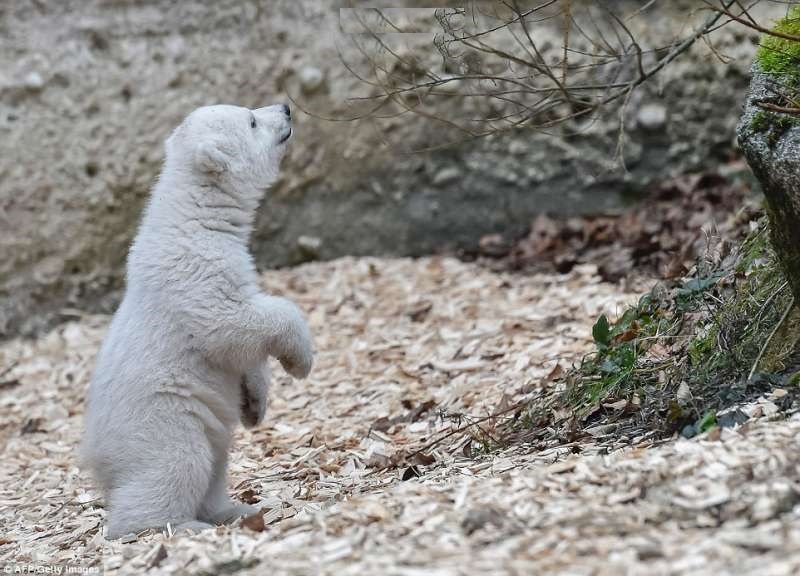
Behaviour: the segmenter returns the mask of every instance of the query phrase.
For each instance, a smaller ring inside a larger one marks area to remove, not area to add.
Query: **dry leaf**
[[[416,304],[406,313],[413,322],[421,322],[426,319],[431,310],[433,306],[432,302],[427,301],[423,301]]]
[[[669,358],[671,354],[669,349],[663,345],[659,343],[655,343],[649,347],[647,351],[648,355],[657,360],[663,360]]]
[[[602,404],[603,407],[617,411],[625,410],[629,403],[626,399],[623,399],[618,401],[610,403],[606,403]]]
[[[238,494],[239,499],[248,504],[254,504],[260,501],[260,495],[253,490],[248,488]]]
[[[389,468],[392,464],[392,460],[385,455],[377,453],[373,453],[364,464],[369,468],[382,469]]]
[[[545,379],[546,381],[551,382],[559,378],[564,374],[564,370],[559,363],[556,363],[554,367],[549,372]]]
[[[423,452],[417,452],[412,456],[408,459],[408,463],[412,465],[419,465],[428,466],[433,464],[436,462],[436,458]]]
[[[256,532],[260,532],[264,531],[265,527],[264,513],[260,512],[258,512],[249,516],[244,517],[241,521],[242,525],[247,528],[251,530]]]

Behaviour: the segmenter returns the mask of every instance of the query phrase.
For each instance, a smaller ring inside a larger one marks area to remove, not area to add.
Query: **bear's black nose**
[[[283,110],[286,116],[291,119],[291,111],[288,105],[284,104],[282,105],[283,109]]]

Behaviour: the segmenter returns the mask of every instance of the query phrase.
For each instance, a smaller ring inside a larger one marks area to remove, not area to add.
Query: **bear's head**
[[[259,195],[277,180],[281,161],[292,131],[290,110],[288,106],[281,104],[252,110],[232,105],[218,105],[201,107],[190,114],[172,134],[166,142],[167,166],[171,164],[182,171],[191,171],[197,181],[215,182],[229,193],[247,196]]]

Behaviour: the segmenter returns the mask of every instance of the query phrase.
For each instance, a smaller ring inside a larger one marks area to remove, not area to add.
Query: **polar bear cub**
[[[255,425],[263,419],[269,375],[267,358],[274,355],[292,376],[307,377],[312,365],[312,342],[304,317],[291,301],[260,292],[255,267],[247,246],[257,207],[265,190],[276,181],[292,128],[289,108],[283,104],[252,110],[230,105],[202,107],[188,116],[166,141],[166,160],[129,254],[126,292],[101,348],[88,394],[82,456],[105,495],[108,509],[108,539],[149,528],[204,529],[256,511],[252,507],[232,501],[226,491],[227,457],[235,424]]]

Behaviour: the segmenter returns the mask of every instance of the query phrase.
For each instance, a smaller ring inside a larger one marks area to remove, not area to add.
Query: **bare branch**
[[[434,16],[439,29],[432,42],[441,59],[441,70],[430,64],[430,52],[417,59],[420,48],[397,50],[356,15],[375,50],[371,52],[354,36],[357,53],[368,63],[368,72],[346,63],[347,68],[373,92],[351,98],[350,103],[372,103],[362,117],[377,119],[410,112],[457,131],[463,137],[472,138],[523,128],[542,130],[578,119],[596,120],[610,104],[620,113],[619,151],[624,141],[623,116],[636,88],[656,76],[701,39],[723,63],[726,57],[709,41],[708,34],[731,21],[765,33],[771,32],[757,22],[750,11],[757,0],[702,0],[702,21],[688,34],[665,47],[644,47],[633,21],[657,3],[649,0],[627,15],[618,13],[601,0],[594,0],[596,8],[568,0],[541,0],[534,6],[522,7],[522,0],[500,0],[490,3],[467,1],[462,7],[435,9]],[[782,95],[782,100],[768,104],[793,114],[798,102]],[[379,10],[373,10],[383,27],[395,32],[403,30]],[[459,99],[460,107],[447,106],[446,99]],[[790,34],[773,33],[783,38],[800,41]],[[552,23],[539,29],[536,24],[547,21]],[[460,109],[466,117],[454,117]]]

